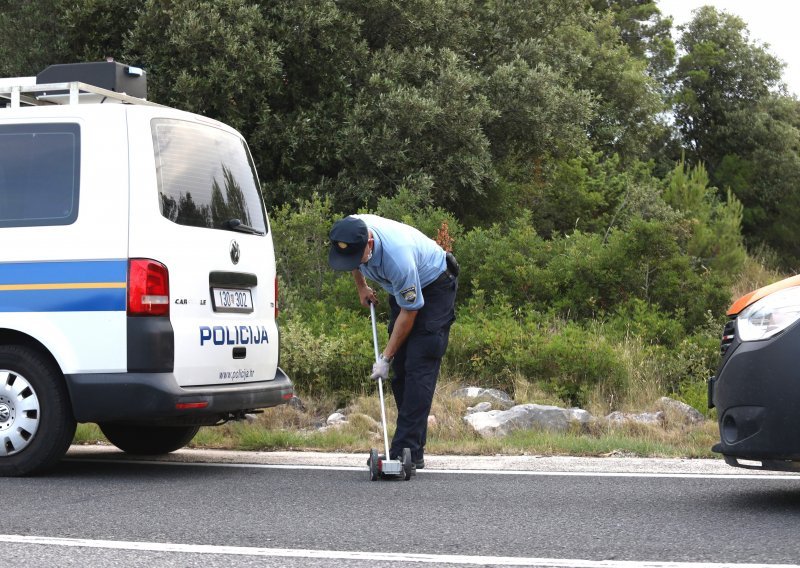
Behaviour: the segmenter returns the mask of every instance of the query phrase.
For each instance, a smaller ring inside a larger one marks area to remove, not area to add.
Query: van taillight
[[[130,259],[128,270],[128,291],[127,314],[133,316],[162,316],[169,315],[169,277],[167,267],[156,261],[148,259]]]
[[[275,284],[274,305],[275,309],[274,310],[274,317],[276,321],[277,321],[279,313],[279,305],[278,301],[279,293],[278,279],[276,276],[275,280]]]

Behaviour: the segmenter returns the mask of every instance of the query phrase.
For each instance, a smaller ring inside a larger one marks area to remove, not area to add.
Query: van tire
[[[169,453],[185,446],[192,440],[199,430],[200,426],[152,426],[110,423],[100,423],[99,427],[108,440],[118,448],[127,453],[137,455],[153,455]]]
[[[74,418],[68,393],[62,373],[51,359],[40,351],[21,345],[0,345],[0,477],[28,475],[42,472],[52,467],[63,457],[74,437],[77,424]]]

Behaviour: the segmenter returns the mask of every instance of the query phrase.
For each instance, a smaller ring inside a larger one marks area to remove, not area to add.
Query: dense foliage
[[[369,329],[348,277],[327,271],[325,250],[328,226],[345,212],[372,211],[416,225],[432,237],[446,238],[463,264],[458,315],[445,372],[461,380],[517,388],[532,381],[568,402],[620,405],[637,380],[656,384],[662,392],[693,392],[714,365],[719,319],[730,299],[731,287],[747,258],[745,244],[767,250],[786,269],[800,260],[794,239],[800,222],[800,198],[792,186],[800,173],[800,105],[780,84],[782,63],[763,46],[750,41],[745,24],[735,16],[705,7],[672,39],[672,23],[652,0],[552,0],[544,3],[501,0],[38,0],[25,2],[0,1],[0,76],[34,75],[51,63],[115,58],[146,68],[151,99],[223,120],[248,137],[271,213],[281,278],[283,362],[302,388],[347,393],[368,386],[364,377],[370,356]]]

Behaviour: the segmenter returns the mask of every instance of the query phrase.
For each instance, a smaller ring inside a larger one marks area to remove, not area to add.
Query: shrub
[[[272,212],[271,216],[277,269],[283,284],[290,290],[306,299],[320,299],[324,297],[322,288],[336,277],[336,273],[329,269],[327,261],[328,247],[328,234],[332,225],[339,217],[332,212],[329,199],[314,195],[310,200],[297,202],[292,205],[285,205]]]
[[[476,290],[495,291],[504,295],[513,306],[517,307],[532,303],[549,294],[542,291],[548,287],[547,281],[549,276],[544,269],[548,260],[552,254],[550,245],[537,235],[530,221],[530,214],[525,212],[515,220],[507,228],[496,224],[489,228],[475,228],[467,233],[455,243],[454,251],[461,265],[460,288],[459,294],[461,298],[468,298]]]
[[[608,331],[614,333],[619,340],[632,336],[637,338],[646,344],[661,345],[672,348],[678,345],[685,336],[684,328],[680,321],[665,313],[656,306],[637,298],[634,298],[615,307],[613,315],[609,320],[606,327]]]
[[[458,241],[464,232],[462,226],[453,214],[440,208],[431,206],[424,194],[414,193],[407,189],[401,189],[394,197],[383,197],[379,199],[375,214],[407,224],[416,228],[429,237],[435,240],[442,226],[447,224],[449,235],[454,241]]]
[[[369,319],[348,310],[338,310],[324,315],[332,320],[321,326],[319,322],[307,323],[300,317],[291,318],[281,329],[281,363],[288,371],[298,391],[316,395],[331,394],[341,401],[346,401],[355,394],[372,388],[369,372],[374,361],[372,335]]]
[[[612,344],[604,337],[591,334],[580,324],[533,312],[515,314],[508,303],[501,296],[495,303],[485,304],[483,293],[478,293],[453,327],[449,349],[446,355],[447,368],[481,386],[500,388],[510,392],[519,388],[520,376],[539,385],[549,393],[570,404],[579,405],[585,403],[587,393],[599,383],[610,389],[617,389],[624,381],[624,369],[618,362]]]
[[[552,335],[544,342],[540,352],[541,377],[555,394],[573,406],[583,406],[587,401],[587,395],[592,389],[600,387],[606,390],[618,391],[625,379],[625,371],[619,360],[613,347],[605,337],[589,334],[584,327],[574,323],[568,323],[557,333]]]

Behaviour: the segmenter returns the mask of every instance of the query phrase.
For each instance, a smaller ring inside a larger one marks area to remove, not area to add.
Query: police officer
[[[374,215],[347,216],[334,224],[330,232],[329,264],[335,270],[352,272],[361,303],[364,307],[377,302],[375,291],[367,284],[366,277],[377,283],[388,292],[391,311],[388,341],[378,362],[373,365],[371,379],[388,378],[390,364],[395,372],[391,384],[398,410],[397,425],[390,449],[389,459],[401,458],[403,448],[410,448],[416,469],[423,468],[428,419],[441,362],[448,343],[450,327],[455,319],[454,305],[457,288],[458,266],[452,254],[446,252],[435,242],[413,227]]]

